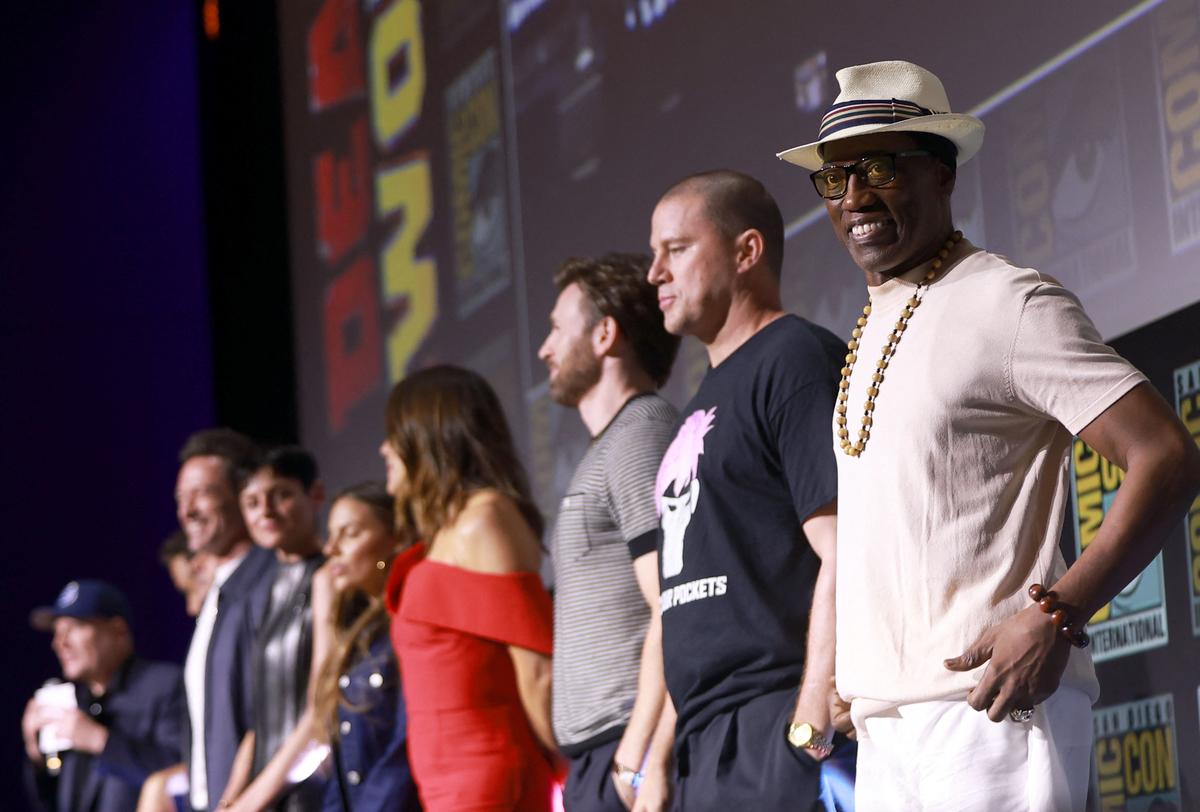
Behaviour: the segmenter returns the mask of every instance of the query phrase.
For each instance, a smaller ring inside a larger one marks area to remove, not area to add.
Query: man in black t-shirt
[[[655,259],[649,272],[669,332],[697,337],[706,348],[711,364],[695,396],[682,411],[681,423],[659,469],[655,491],[661,522],[660,577],[665,677],[677,716],[673,731],[660,730],[662,740],[674,732],[678,779],[675,807],[688,810],[775,809],[806,810],[818,803],[821,763],[832,751],[826,696],[834,663],[834,574],[836,473],[831,430],[842,343],[824,329],[782,311],[779,291],[784,228],[777,204],[758,180],[725,170],[691,176],[672,187],[659,201],[652,218],[651,241]]]

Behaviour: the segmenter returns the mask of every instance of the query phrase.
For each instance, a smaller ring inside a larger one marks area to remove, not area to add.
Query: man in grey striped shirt
[[[550,331],[538,353],[549,369],[549,392],[558,403],[578,409],[592,439],[561,503],[552,538],[555,584],[553,722],[558,743],[571,762],[563,799],[568,812],[632,809],[636,798],[639,809],[663,809],[670,792],[668,776],[661,770],[642,776],[642,765],[662,711],[665,693],[658,600],[657,547],[658,520],[654,500],[654,478],[679,416],[674,408],[655,393],[669,375],[680,339],[666,332],[655,289],[646,281],[649,257],[611,254],[595,259],[568,259],[554,278],[560,293],[550,317]]]

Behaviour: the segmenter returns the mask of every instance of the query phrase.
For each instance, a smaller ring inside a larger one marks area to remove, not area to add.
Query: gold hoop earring
[[[381,571],[387,568],[387,562],[383,560],[378,560],[376,564],[377,569]]]

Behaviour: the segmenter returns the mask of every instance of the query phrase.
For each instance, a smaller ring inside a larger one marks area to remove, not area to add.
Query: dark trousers
[[[792,689],[763,695],[715,718],[702,729],[691,734],[677,746],[678,772],[672,807],[676,812],[728,812],[732,810],[763,812],[807,812],[824,809],[819,800],[821,769],[817,761],[788,744],[786,733],[795,705],[796,691]]]
[[[567,779],[563,792],[564,812],[626,812],[618,796],[612,777],[612,762],[620,739],[596,747],[570,759]],[[636,768],[641,765],[629,765]]]

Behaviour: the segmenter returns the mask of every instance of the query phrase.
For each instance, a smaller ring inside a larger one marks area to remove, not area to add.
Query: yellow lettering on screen
[[[1162,29],[1166,35],[1160,49],[1159,65],[1163,83],[1162,102],[1169,144],[1167,152],[1170,169],[1170,181],[1176,194],[1185,194],[1200,181],[1200,69],[1200,48],[1197,43],[1197,21],[1194,9],[1189,8],[1162,18]]]
[[[489,82],[474,93],[466,103],[449,118],[449,146],[451,154],[451,183],[454,193],[456,245],[459,246],[457,276],[464,279],[473,276],[474,260],[470,250],[473,223],[470,196],[470,165],[469,156],[497,137],[500,130],[500,109],[496,84]]]
[[[372,124],[376,143],[384,150],[394,145],[419,119],[424,98],[426,74],[420,3],[416,0],[397,0],[378,18],[371,32],[369,47],[370,81]],[[392,71],[397,62],[402,60],[401,75],[393,77]]]
[[[1187,15],[1188,23],[1174,29],[1174,36],[1172,41],[1163,46],[1160,62],[1163,76],[1170,79],[1200,63],[1200,46],[1192,38],[1195,33],[1194,13]]]
[[[1073,446],[1073,458],[1074,468],[1077,478],[1096,472],[1099,467],[1099,455],[1095,452],[1082,440],[1076,439]]]
[[[1104,738],[1097,741],[1094,749],[1098,776],[1098,790],[1101,797],[1101,809],[1123,809],[1126,796],[1120,743],[1115,739]]]
[[[1188,137],[1172,142],[1169,151],[1169,161],[1172,186],[1178,192],[1186,191],[1200,181],[1200,131]]]
[[[1126,789],[1128,795],[1138,795],[1142,792],[1140,758],[1138,736],[1136,732],[1130,732],[1123,737],[1122,744]]]
[[[1095,491],[1100,493],[1102,486],[1102,481],[1101,472],[1097,470],[1083,476],[1077,477],[1077,492],[1082,493]]]
[[[1076,439],[1073,444],[1072,454],[1075,483],[1075,508],[1080,552],[1086,549],[1094,539],[1102,524],[1105,516],[1104,497],[1118,487],[1123,477],[1123,472],[1092,449],[1082,440]],[[1089,623],[1096,623],[1109,619],[1111,612],[1111,604],[1105,604],[1090,618]]]
[[[1200,402],[1200,395],[1194,394],[1181,402],[1179,411],[1181,419],[1196,442],[1200,446]]]
[[[1163,786],[1165,777],[1161,769],[1161,765],[1158,759],[1154,732],[1146,730],[1138,735],[1140,764],[1142,776],[1142,785],[1143,793],[1150,793],[1159,791]]]
[[[1101,465],[1100,467],[1102,487],[1105,493],[1115,491],[1123,481],[1124,471],[1117,466],[1101,456]]]
[[[422,154],[419,158],[381,170],[376,177],[377,213],[380,219],[398,216],[398,221],[391,236],[383,246],[381,258],[383,302],[386,308],[402,302],[407,306],[390,330],[387,340],[389,381],[396,382],[403,376],[413,356],[429,332],[437,313],[437,269],[435,260],[430,256],[417,257],[417,247],[429,224],[432,212],[432,190],[428,157]]]
[[[1190,546],[1192,553],[1192,567],[1193,589],[1194,594],[1200,595],[1200,509],[1194,505],[1188,517],[1188,527]]]
[[[1159,728],[1154,731],[1154,751],[1157,762],[1157,770],[1162,779],[1160,785],[1160,789],[1173,789],[1176,785],[1177,779],[1173,754],[1173,737],[1169,735],[1168,728]]]
[[[1128,795],[1147,795],[1175,788],[1177,779],[1174,764],[1171,740],[1167,729],[1159,727],[1153,730],[1131,731],[1124,736],[1122,743],[1124,766],[1125,790]]]
[[[1164,104],[1168,128],[1171,133],[1176,134],[1193,129],[1200,121],[1200,73],[1190,71],[1166,87]]]
[[[1078,501],[1080,536],[1081,548],[1086,549],[1098,531],[1104,518],[1103,499],[1101,491],[1097,488],[1078,494]]]
[[[489,83],[474,94],[461,109],[454,114],[451,140],[456,150],[467,154],[486,144],[496,136],[500,127],[500,113],[498,96],[494,84]]]

